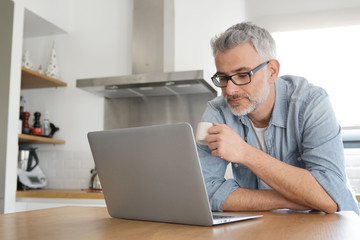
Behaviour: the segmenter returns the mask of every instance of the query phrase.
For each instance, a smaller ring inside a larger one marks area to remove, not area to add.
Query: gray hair
[[[276,45],[274,40],[271,35],[267,30],[256,25],[250,22],[242,22],[234,25],[229,28],[223,33],[214,37],[211,41],[211,45],[213,52],[214,57],[217,51],[225,52],[237,46],[248,42],[252,45],[259,55],[259,56],[262,61],[265,61],[276,58]]]

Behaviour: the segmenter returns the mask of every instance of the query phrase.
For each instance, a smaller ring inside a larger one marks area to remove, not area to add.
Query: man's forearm
[[[266,211],[276,209],[286,208],[296,210],[307,210],[308,208],[297,204],[287,199],[277,192],[273,190],[255,190],[242,188],[238,188],[238,189],[231,193],[225,201],[222,208],[223,211]]]
[[[316,180],[309,171],[289,165],[276,159],[265,153],[253,148],[253,151],[249,152],[252,161],[247,161],[247,166],[259,177],[270,186],[286,198],[292,201],[312,209],[324,211],[329,213],[337,211],[337,205],[328,194]],[[257,160],[261,158],[261,162]]]

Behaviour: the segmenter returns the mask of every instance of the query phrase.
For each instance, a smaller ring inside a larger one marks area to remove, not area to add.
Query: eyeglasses
[[[229,80],[231,80],[235,85],[239,86],[249,84],[251,81],[251,76],[268,64],[271,61],[266,61],[255,68],[251,71],[250,72],[238,73],[228,76],[220,76],[216,74],[211,78],[216,87],[224,88],[226,87]]]

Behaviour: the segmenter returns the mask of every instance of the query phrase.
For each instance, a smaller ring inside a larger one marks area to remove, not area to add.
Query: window
[[[302,76],[310,82],[325,89],[329,95],[336,114],[337,119],[342,127],[360,127],[360,77],[359,73],[360,57],[360,26],[350,26],[346,27],[342,27],[306,30],[282,32],[272,33],[277,45],[277,58],[280,62],[280,75],[288,74]]]

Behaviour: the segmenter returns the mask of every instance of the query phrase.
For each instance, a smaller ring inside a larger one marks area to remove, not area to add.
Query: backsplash
[[[90,170],[94,168],[94,162],[90,150],[74,151],[69,151],[49,149],[40,149],[37,151],[40,161],[40,166],[46,176],[48,183],[46,188],[53,189],[84,189],[88,188],[89,183],[91,176]],[[346,170],[350,184],[356,193],[360,193],[360,149],[345,149],[345,162]]]
[[[95,166],[90,150],[75,151],[53,150],[49,149],[49,150],[38,149],[37,153],[40,161],[39,166],[43,171],[45,175],[47,180],[47,184],[46,188],[51,189],[85,189],[89,187],[89,183],[91,176],[90,170]]]

